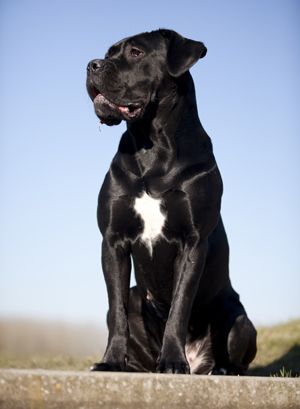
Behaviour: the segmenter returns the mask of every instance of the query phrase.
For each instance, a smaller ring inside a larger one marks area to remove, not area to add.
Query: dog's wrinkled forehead
[[[122,51],[123,50],[126,43],[129,38],[125,38],[125,39],[119,41],[111,46],[108,50],[105,55],[105,58],[110,58],[110,57],[119,55]]]
[[[129,48],[135,47],[139,50],[145,53],[148,53],[155,50],[160,50],[161,52],[166,51],[166,45],[163,37],[157,32],[146,33],[142,33],[131,37],[127,37],[121,40],[114,44],[110,47],[105,55],[105,58],[114,58],[122,56]]]
[[[165,64],[170,75],[174,77],[180,76],[194,65],[198,60],[206,55],[206,46],[201,42],[193,40],[183,37],[174,31],[165,29],[160,29],[155,31],[143,33],[130,37],[124,39],[111,46],[106,54],[106,58],[121,59],[125,58],[128,62],[134,63],[142,60],[145,56],[148,62],[155,61],[157,69],[160,64]]]

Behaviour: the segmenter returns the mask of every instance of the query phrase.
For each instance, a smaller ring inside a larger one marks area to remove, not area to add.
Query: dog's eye
[[[130,50],[130,55],[133,57],[139,57],[143,55],[144,54],[143,51],[140,50],[140,49],[133,47]]]

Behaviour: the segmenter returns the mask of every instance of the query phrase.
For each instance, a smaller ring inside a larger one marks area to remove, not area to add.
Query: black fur
[[[193,80],[188,69],[207,53],[203,43],[187,39],[170,30],[158,30],[125,39],[112,46],[103,60],[92,60],[88,66],[87,89],[94,102],[95,112],[103,123],[111,125],[127,120],[127,130],[122,136],[118,151],[105,178],[99,197],[98,220],[103,239],[102,250],[102,262],[109,300],[108,328],[109,336],[106,352],[101,362],[94,365],[93,370],[128,371],[153,371],[169,373],[219,373],[244,374],[256,354],[256,332],[230,282],[228,268],[229,248],[220,213],[222,190],[222,181],[213,153],[211,142],[198,118]],[[162,233],[153,244],[152,254],[141,238],[144,228],[143,220],[134,208],[135,202],[145,192],[153,199],[160,199],[160,211],[165,217]],[[131,260],[133,260],[137,286],[129,290]]]

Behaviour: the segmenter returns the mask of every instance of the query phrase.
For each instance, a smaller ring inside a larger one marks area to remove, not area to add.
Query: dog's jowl
[[[102,264],[109,300],[108,326],[109,334],[107,347],[101,362],[94,364],[92,370],[107,371],[154,371],[167,373],[230,374],[244,374],[256,354],[256,332],[230,282],[228,266],[229,248],[220,213],[222,190],[222,181],[213,153],[211,142],[198,117],[194,87],[189,69],[207,53],[203,43],[187,39],[170,30],[159,30],[127,38],[110,47],[104,59],[95,59],[88,64],[87,88],[94,105],[95,113],[103,124],[116,125],[123,120],[127,122],[127,129],[121,138],[118,150],[112,161],[99,195],[98,222],[103,237],[102,252]],[[137,285],[129,288],[132,261]]]

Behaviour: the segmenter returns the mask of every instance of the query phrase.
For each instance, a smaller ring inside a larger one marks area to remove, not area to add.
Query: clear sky
[[[250,316],[256,324],[269,324],[300,316],[300,216],[300,160],[300,104],[299,100],[300,82],[300,8],[298,0],[172,1],[60,1],[2,0],[0,4],[0,223],[0,314],[104,322],[107,306],[107,296],[100,265],[100,237],[96,223],[96,207],[98,191],[125,125],[110,128],[99,124],[85,89],[86,65],[90,59],[102,57],[110,45],[126,36],[163,27],[173,29],[190,38],[203,41],[208,49],[207,56],[191,69],[195,81],[200,119],[213,141],[215,153],[223,177],[224,187],[222,213],[231,247],[231,278]]]

